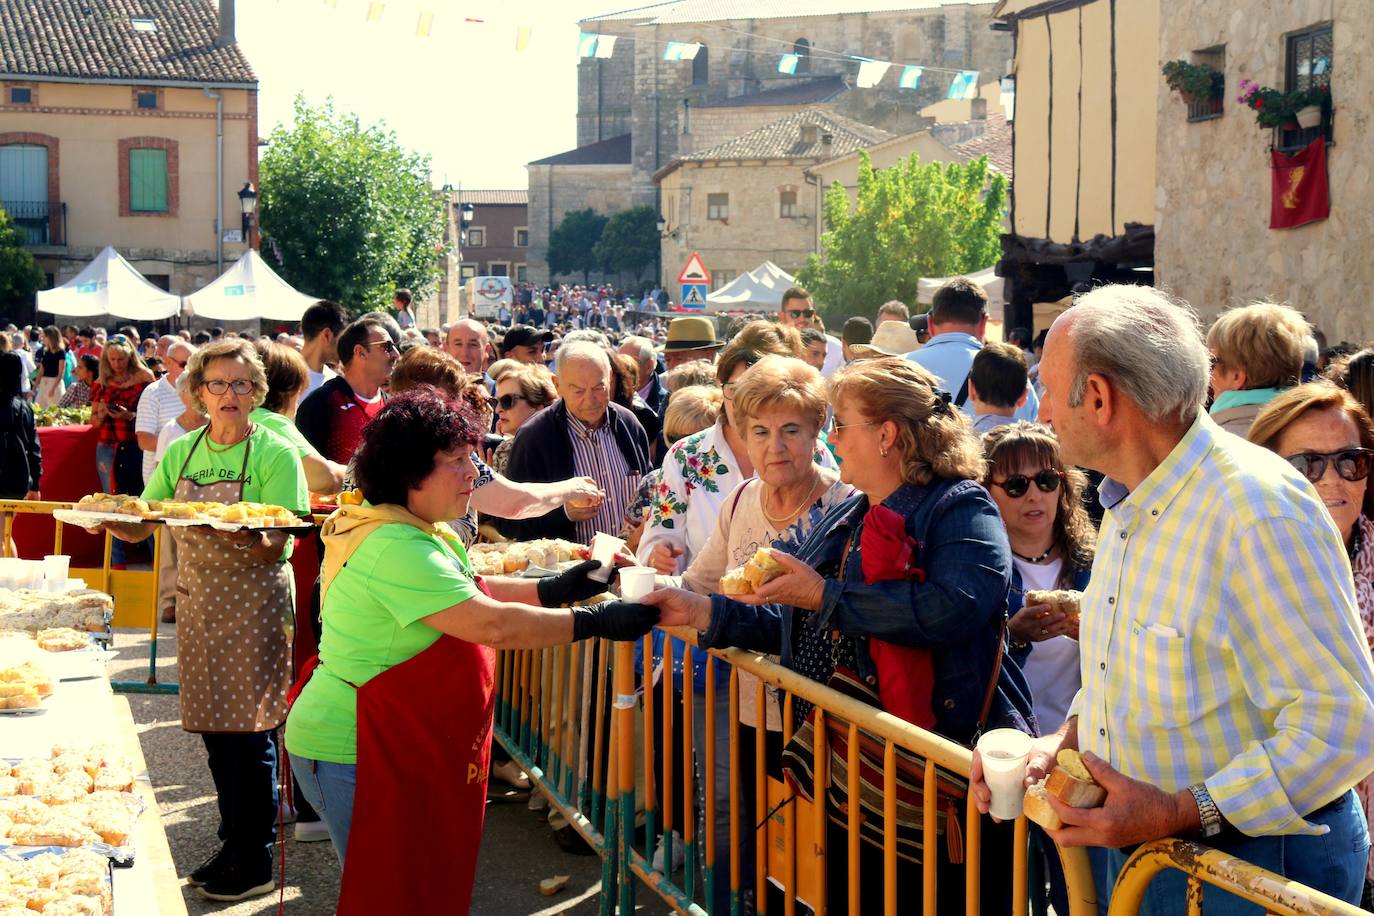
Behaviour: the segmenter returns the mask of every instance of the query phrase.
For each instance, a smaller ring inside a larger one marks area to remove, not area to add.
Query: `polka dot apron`
[[[176,623],[182,728],[192,733],[238,733],[270,731],[284,722],[287,711],[286,695],[290,687],[290,656],[293,603],[290,567],[285,561],[264,562],[205,529],[194,527],[169,527],[177,546],[178,564]],[[252,437],[245,441],[243,464],[237,479],[201,485],[183,475],[192,456],[205,438],[207,426],[191,447],[179,473],[174,497],[180,501],[231,503],[242,501]]]

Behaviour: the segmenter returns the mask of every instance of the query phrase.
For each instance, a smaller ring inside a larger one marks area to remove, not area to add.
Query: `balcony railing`
[[[29,246],[64,246],[66,242],[66,206],[64,202],[30,201],[4,201],[1,205],[25,237],[25,244]]]

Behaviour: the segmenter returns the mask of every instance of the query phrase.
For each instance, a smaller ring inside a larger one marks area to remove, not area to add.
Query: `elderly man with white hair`
[[[657,357],[653,342],[647,337],[632,335],[624,338],[618,350],[619,354],[629,356],[635,360],[638,368],[640,387],[637,393],[644,402],[662,419],[667,406],[668,392],[659,375]]]
[[[526,421],[513,441],[506,474],[511,481],[545,483],[580,477],[592,477],[606,497],[568,505],[537,518],[499,521],[498,526],[507,535],[522,540],[543,537],[559,537],[586,544],[597,531],[613,534],[620,532],[626,508],[635,496],[639,478],[652,468],[647,434],[632,412],[610,401],[611,367],[606,351],[590,341],[575,340],[560,346],[555,363],[556,385],[561,398]]]
[[[1064,826],[1050,835],[1061,845],[1107,847],[1113,881],[1136,845],[1169,836],[1192,838],[1353,904],[1359,902],[1369,845],[1366,821],[1351,789],[1374,768],[1374,666],[1359,622],[1351,570],[1344,545],[1311,484],[1281,457],[1224,431],[1205,413],[1210,358],[1191,309],[1148,287],[1106,286],[1082,296],[1049,330],[1040,376],[1047,389],[1039,413],[1062,441],[1064,460],[1107,475],[1098,492],[1106,509],[1089,587],[1082,597],[1080,639],[1081,686],[1062,729],[1040,741],[1030,760],[1028,779],[1039,778],[1059,747],[1079,748],[1094,779],[1108,791],[1103,807],[1077,810],[1050,799]],[[1183,914],[1187,906],[1183,873],[1169,871],[1152,882],[1142,913]],[[1257,909],[1210,886],[1204,893],[1208,916]],[[986,811],[990,796],[976,755],[971,781],[980,808]]]

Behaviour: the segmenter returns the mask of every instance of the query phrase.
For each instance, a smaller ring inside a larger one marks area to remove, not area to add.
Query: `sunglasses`
[[[373,347],[381,347],[386,353],[398,353],[399,351],[395,343],[390,340],[384,341],[376,341],[367,343],[366,346],[369,350]]]
[[[811,308],[805,309],[791,309],[787,310],[788,315],[794,319],[803,318],[801,317],[812,318],[815,314],[815,309]]]
[[[1043,469],[1031,477],[1024,475],[1014,475],[1007,477],[1005,481],[989,481],[994,485],[1001,487],[1010,498],[1020,498],[1027,493],[1032,481],[1041,492],[1048,493],[1055,492],[1059,487],[1064,477],[1063,473],[1052,469]]]
[[[1363,448],[1353,448],[1330,453],[1302,453],[1290,456],[1285,459],[1312,483],[1320,481],[1325,475],[1329,462],[1333,463],[1339,476],[1345,480],[1352,482],[1362,480],[1369,476],[1373,451]]]
[[[521,395],[515,394],[502,395],[502,396],[490,399],[491,404],[504,412],[512,409],[519,402],[529,403],[528,399]]]

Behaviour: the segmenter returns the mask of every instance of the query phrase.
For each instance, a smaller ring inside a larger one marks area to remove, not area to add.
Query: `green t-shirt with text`
[[[309,455],[319,454],[299,430],[290,418],[263,407],[257,407],[250,413],[250,420],[276,433],[291,444],[300,458]]]

